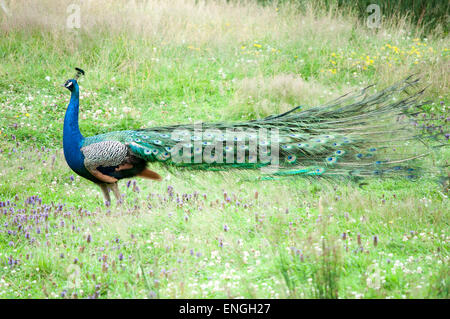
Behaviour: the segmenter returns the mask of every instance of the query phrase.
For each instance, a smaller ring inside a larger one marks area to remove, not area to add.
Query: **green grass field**
[[[400,179],[366,179],[364,186],[352,182],[291,178],[269,181],[255,181],[256,171],[200,172],[149,165],[164,177],[162,183],[139,179],[120,183],[126,203],[105,208],[99,187],[75,175],[66,164],[62,152],[62,129],[64,114],[70,94],[60,85],[73,76],[74,66],[83,68],[87,75],[81,79],[80,126],[84,137],[110,131],[182,123],[246,120],[282,112],[300,104],[306,108],[324,103],[342,94],[375,83],[379,90],[414,73],[421,75],[428,112],[442,118],[443,133],[449,133],[449,37],[444,32],[424,33],[405,18],[383,18],[379,29],[370,29],[350,12],[307,6],[299,12],[288,4],[260,6],[250,1],[239,3],[189,1],[151,2],[106,1],[84,2],[80,8],[80,29],[67,28],[72,11],[55,0],[37,1],[1,1],[9,10],[0,9],[0,298],[450,298],[449,248],[450,238],[448,193],[433,174],[413,182]],[[422,162],[429,168],[445,165],[450,155],[448,147],[439,149]]]

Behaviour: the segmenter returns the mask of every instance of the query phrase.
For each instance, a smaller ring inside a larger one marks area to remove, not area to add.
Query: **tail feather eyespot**
[[[291,164],[294,163],[295,163],[295,162],[297,158],[295,155],[290,155],[286,157],[286,161]]]

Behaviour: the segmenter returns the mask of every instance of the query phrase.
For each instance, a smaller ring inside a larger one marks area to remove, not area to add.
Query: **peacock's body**
[[[84,138],[78,128],[79,88],[76,79],[68,80],[64,85],[72,92],[64,123],[64,152],[67,163],[76,173],[100,185],[106,200],[110,202],[109,187],[120,199],[117,183],[120,179],[138,176],[159,180],[160,176],[146,168],[147,162],[158,162],[197,169],[256,168],[271,168],[266,171],[273,175],[332,176],[356,177],[375,176],[403,176],[415,179],[420,169],[413,166],[413,160],[427,153],[421,149],[425,143],[418,143],[423,137],[411,118],[418,113],[420,90],[395,101],[398,94],[413,88],[417,81],[409,78],[374,95],[367,95],[364,89],[360,94],[344,96],[326,105],[302,111],[297,108],[282,114],[242,123],[208,123],[159,127],[137,130],[117,131]],[[78,69],[77,77],[85,72]]]

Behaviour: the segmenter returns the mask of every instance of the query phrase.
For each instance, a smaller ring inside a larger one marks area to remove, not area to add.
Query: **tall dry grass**
[[[235,1],[155,0],[151,1],[119,0],[76,1],[65,3],[55,0],[30,1],[24,0],[3,0],[11,15],[0,14],[0,32],[4,35],[15,33],[33,34],[38,33],[46,37],[48,44],[54,46],[55,54],[62,55],[90,45],[95,46],[103,43],[102,52],[120,50],[124,55],[133,50],[141,53],[132,52],[131,57],[117,62],[121,71],[151,68],[146,61],[153,46],[181,46],[227,53],[222,59],[230,59],[233,53],[242,43],[264,42],[287,51],[295,51],[301,54],[306,54],[309,60],[321,65],[326,69],[329,62],[328,53],[341,51],[346,55],[352,50],[358,51],[388,43],[405,42],[407,37],[421,37],[421,30],[413,29],[407,17],[395,16],[391,19],[384,19],[381,30],[369,30],[354,13],[310,1],[300,10],[292,2],[272,3],[262,6],[255,1]],[[297,71],[272,71],[276,74],[267,75],[267,66],[259,65],[260,73],[239,80],[236,85],[237,91],[234,102],[248,104],[247,96],[260,95],[269,95],[280,98],[280,105],[275,108],[282,111],[295,104],[289,96],[303,98],[308,102],[327,94],[325,89],[319,94],[317,87],[332,87],[335,91],[346,92],[355,87],[350,73],[329,80],[329,74],[315,74],[299,75]],[[431,96],[447,96],[450,82],[448,77],[449,59],[439,57],[420,68],[407,64],[396,66],[394,70],[386,64],[378,67],[374,74],[361,81],[358,86],[363,86],[375,82],[381,86],[386,86],[405,77],[415,71],[422,74]],[[67,21],[71,13],[69,4],[80,5],[80,29],[75,33],[83,37],[68,37]],[[250,113],[263,114],[269,109],[273,109],[273,101],[264,97]],[[289,93],[299,82],[289,76],[300,77],[313,89]],[[448,44],[448,38],[434,40],[432,35],[427,38],[441,48]],[[254,90],[262,86],[263,92],[254,94]],[[280,82],[289,81],[290,90]],[[98,66],[98,73],[105,72]],[[111,41],[121,42],[110,45]],[[138,46],[134,41],[142,41]],[[263,88],[272,86],[272,90]],[[275,92],[278,87],[281,91]]]
[[[324,102],[335,98],[339,95],[338,92],[329,90],[323,85],[312,79],[308,81],[304,80],[300,75],[292,74],[280,74],[270,77],[258,76],[239,80],[235,82],[236,90],[233,103],[235,107],[232,112],[237,116],[261,117],[267,114],[274,113],[283,113],[290,109],[300,101],[304,106],[317,104],[320,101]]]
[[[58,38],[64,37],[68,32],[67,21],[72,13],[70,5],[75,3],[80,9],[80,32],[95,38],[122,35],[175,44],[190,44],[200,46],[225,46],[247,41],[266,39],[281,41],[310,41],[318,38],[317,45],[331,42],[336,45],[344,39],[340,37],[350,32],[356,19],[344,19],[336,11],[317,16],[311,4],[303,14],[297,14],[292,5],[286,4],[279,8],[274,4],[263,7],[253,1],[231,2],[221,0],[213,1],[173,0],[136,1],[132,0],[112,1],[105,0],[91,1],[75,1],[63,4],[59,1],[53,0],[31,1],[5,1],[11,15],[0,15],[0,29],[4,32],[18,31],[31,32],[47,32]]]
[[[317,39],[317,45],[322,45],[324,41],[345,44],[341,42],[356,26],[361,25],[357,18],[332,6],[326,10],[318,3],[308,2],[300,12],[294,4],[287,2],[278,5],[274,2],[263,7],[255,1],[241,1],[233,2],[222,0],[211,1],[177,0],[164,1],[160,0],[120,0],[116,1],[100,0],[76,0],[64,3],[54,0],[29,1],[25,0],[4,0],[10,15],[0,15],[0,29],[4,31],[20,30],[33,32],[37,30],[64,34],[67,30],[67,20],[72,11],[72,4],[79,6],[81,18],[81,30],[91,35],[104,33],[108,35],[121,34],[149,38],[163,39],[167,42],[189,42],[199,44],[224,43],[231,41],[242,41],[266,38],[280,39],[279,37]],[[386,21],[385,27],[394,36],[404,33],[410,26],[406,17]],[[373,36],[384,36],[379,33]]]

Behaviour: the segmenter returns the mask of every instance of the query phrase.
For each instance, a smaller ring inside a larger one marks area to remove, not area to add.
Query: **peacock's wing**
[[[102,141],[93,143],[82,147],[81,150],[84,156],[84,165],[88,170],[97,168],[101,166],[104,167],[113,167],[118,166],[124,163],[127,157],[128,149],[126,145],[118,141],[111,140]]]
[[[125,131],[117,131],[98,135],[85,138],[82,145],[81,150],[84,156],[84,165],[88,171],[100,181],[108,183],[112,183],[116,179],[129,178],[143,173],[146,169],[146,160],[136,157],[129,147],[128,142],[130,139],[128,136],[129,132]]]

